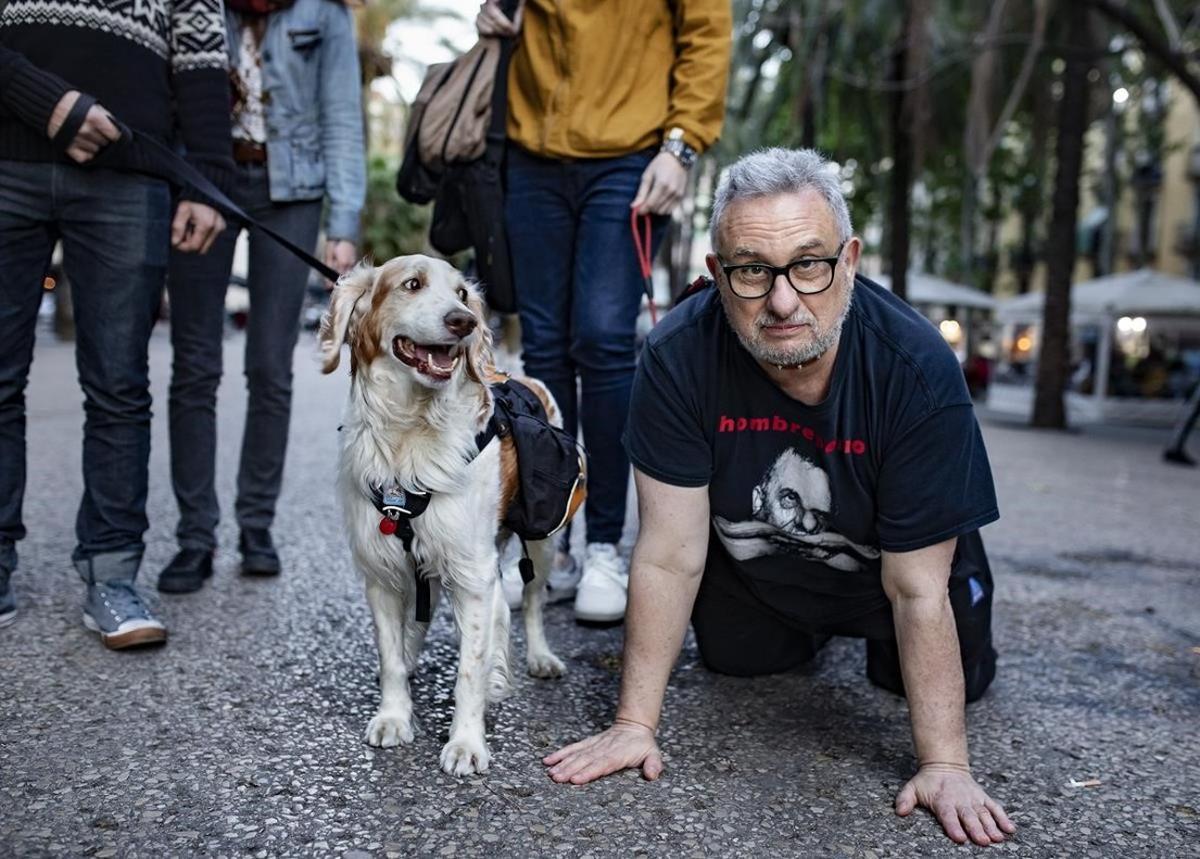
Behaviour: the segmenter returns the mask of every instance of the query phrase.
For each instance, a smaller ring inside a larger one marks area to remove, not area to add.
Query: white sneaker
[[[575,598],[574,610],[577,620],[589,622],[614,622],[623,619],[627,603],[628,572],[626,563],[619,553],[615,544],[590,542],[587,546],[582,575]]]
[[[551,604],[565,601],[576,596],[578,586],[583,572],[573,556],[569,551],[556,551],[554,562],[547,580],[548,592],[547,603]]]

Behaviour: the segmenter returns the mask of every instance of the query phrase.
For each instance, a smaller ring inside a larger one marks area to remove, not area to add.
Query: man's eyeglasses
[[[803,295],[814,295],[825,291],[832,285],[837,264],[845,245],[844,241],[838,248],[836,255],[829,257],[802,257],[783,266],[773,266],[762,262],[728,265],[718,258],[734,294],[745,299],[754,299],[764,297],[770,293],[778,276],[783,275],[793,289]]]

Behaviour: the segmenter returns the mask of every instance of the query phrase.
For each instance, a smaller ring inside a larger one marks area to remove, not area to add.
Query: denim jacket
[[[267,134],[267,164],[271,200],[276,202],[312,200],[328,195],[327,238],[357,241],[360,215],[365,199],[366,175],[359,67],[352,14],[339,0],[298,0],[288,8],[270,15],[262,44],[263,80]],[[237,68],[240,20],[236,14],[226,10],[226,25],[231,67]]]

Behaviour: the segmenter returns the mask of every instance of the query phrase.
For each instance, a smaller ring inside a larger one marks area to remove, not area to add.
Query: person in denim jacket
[[[234,198],[248,213],[304,248],[316,246],[323,203],[327,199],[324,260],[339,273],[353,265],[366,183],[359,65],[351,12],[338,0],[227,0],[226,20],[233,102],[233,153],[237,171]],[[225,287],[229,280],[237,229],[229,229],[203,261],[173,254],[169,280],[174,358],[169,402],[172,482],[180,512],[177,536],[180,551],[160,575],[159,590],[178,593],[197,591],[211,574],[219,511],[214,485],[216,437],[215,398],[221,375]],[[244,574],[278,575],[281,565],[270,534],[282,478],[289,427],[293,356],[309,269],[276,244],[251,233],[247,284],[251,304],[244,352],[248,399],[235,502]]]

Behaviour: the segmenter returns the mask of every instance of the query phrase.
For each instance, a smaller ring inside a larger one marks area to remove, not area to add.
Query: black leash
[[[204,198],[204,202],[219,210],[226,218],[262,232],[330,281],[337,282],[340,274],[279,233],[257,221],[234,202],[196,168],[179,155],[157,141],[131,128],[109,114],[110,119],[118,129],[121,136],[101,149],[88,165],[142,174],[165,181],[177,189],[189,189]],[[51,142],[64,153],[83,124],[89,111],[97,102],[92,96],[81,94]]]

